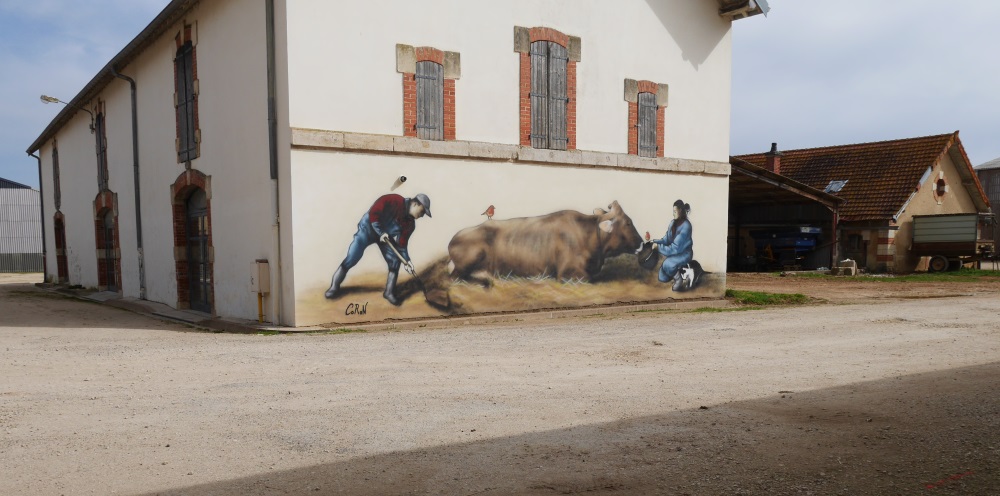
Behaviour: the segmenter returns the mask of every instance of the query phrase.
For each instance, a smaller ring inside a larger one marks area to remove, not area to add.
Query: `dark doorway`
[[[190,298],[190,309],[211,313],[211,303],[210,299],[211,287],[211,272],[209,268],[209,243],[207,198],[204,190],[196,189],[187,200],[186,205],[187,257],[189,270]]]
[[[107,291],[118,292],[116,273],[115,240],[115,223],[114,212],[108,208],[103,217],[103,238],[104,253],[107,287]]]

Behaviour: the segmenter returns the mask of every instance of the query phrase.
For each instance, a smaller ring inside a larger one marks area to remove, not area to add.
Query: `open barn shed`
[[[832,266],[838,255],[836,231],[837,213],[843,199],[737,158],[733,157],[730,162],[732,169],[729,184],[729,214],[728,271],[809,270]]]

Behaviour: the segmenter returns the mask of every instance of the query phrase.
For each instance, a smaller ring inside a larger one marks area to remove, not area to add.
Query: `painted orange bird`
[[[491,220],[495,212],[495,208],[494,205],[490,205],[481,215],[486,215],[488,218],[488,220]]]

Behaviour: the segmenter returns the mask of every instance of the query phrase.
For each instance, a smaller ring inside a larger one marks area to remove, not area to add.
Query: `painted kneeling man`
[[[665,283],[674,280],[672,291],[681,291],[683,284],[681,277],[681,268],[693,260],[692,226],[687,217],[691,207],[680,199],[673,203],[673,219],[670,223],[663,238],[652,241],[656,246],[660,254],[665,257],[660,269],[658,278],[660,282]]]
[[[394,305],[400,305],[401,301],[395,296],[395,288],[399,270],[402,263],[412,274],[413,268],[407,249],[408,241],[415,229],[415,220],[425,215],[431,218],[430,199],[424,194],[418,194],[411,198],[405,198],[396,194],[387,194],[377,199],[367,212],[363,215],[358,224],[358,229],[348,249],[347,256],[334,273],[330,287],[325,293],[326,298],[336,298],[348,271],[360,261],[366,249],[373,244],[377,244],[388,267],[388,274],[383,297]],[[394,243],[403,259],[399,261],[389,244]]]

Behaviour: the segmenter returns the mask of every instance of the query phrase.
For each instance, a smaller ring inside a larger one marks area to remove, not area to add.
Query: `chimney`
[[[766,163],[765,168],[777,174],[780,174],[780,165],[782,153],[777,150],[777,143],[772,143],[771,150],[765,154],[766,159]]]

